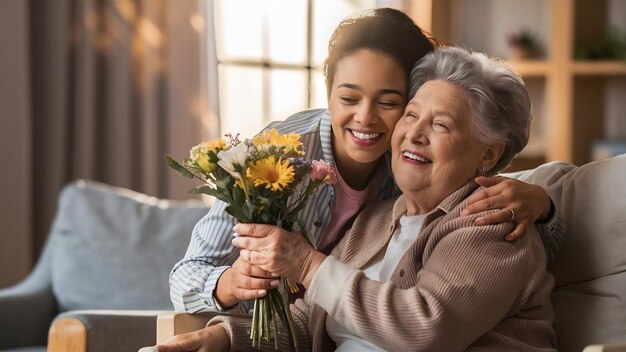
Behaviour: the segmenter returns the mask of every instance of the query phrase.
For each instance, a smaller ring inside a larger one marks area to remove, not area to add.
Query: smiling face
[[[396,62],[387,55],[366,49],[361,49],[340,60],[337,65],[329,101],[329,108],[332,118],[333,142],[333,151],[336,163],[344,179],[350,184],[350,174],[370,172],[380,157],[389,149],[391,137],[395,124],[402,115],[405,106],[406,82],[405,72]]]
[[[502,151],[501,145],[487,145],[478,140],[472,131],[472,123],[467,93],[460,87],[444,81],[427,81],[417,92],[407,106],[404,114],[397,124],[392,139],[392,168],[396,182],[406,197],[409,215],[422,214],[430,211],[446,197],[474,177],[483,165],[488,168],[494,165]]]

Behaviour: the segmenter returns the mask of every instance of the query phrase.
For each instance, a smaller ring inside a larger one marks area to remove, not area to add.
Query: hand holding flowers
[[[242,249],[240,253],[240,259],[249,263],[257,270],[268,272],[276,276],[283,276],[302,284],[307,288],[317,270],[327,256],[317,251],[306,241],[300,236],[295,236],[287,231],[278,227],[270,225],[248,224],[238,224],[233,229],[242,236],[232,239],[232,245]]]
[[[237,136],[227,135],[226,139],[204,142],[192,148],[189,157],[181,164],[166,155],[168,165],[186,177],[200,179],[205,184],[191,189],[190,193],[211,195],[228,204],[226,211],[241,223],[271,224],[289,231],[296,229],[306,238],[306,230],[298,219],[298,214],[306,205],[309,197],[322,185],[337,182],[333,167],[324,161],[308,160],[304,159],[304,150],[299,134],[281,134],[274,130],[267,130],[251,140],[240,141]],[[276,316],[290,329],[289,333],[296,347],[295,328],[288,305],[287,295],[289,291],[295,292],[297,285],[281,277],[279,288],[270,290],[267,295],[256,300],[251,337],[254,346],[260,346],[260,339],[269,340],[271,330],[275,341],[277,336]],[[305,242],[302,238],[300,242],[288,241],[284,242],[300,245]],[[240,261],[237,269],[242,270]]]
[[[267,272],[251,265],[240,257],[238,257],[231,267],[225,270],[218,280],[223,284],[217,286],[214,293],[214,297],[223,308],[231,307],[243,300],[247,300],[260,298],[266,295],[268,290],[279,286],[279,279]]]

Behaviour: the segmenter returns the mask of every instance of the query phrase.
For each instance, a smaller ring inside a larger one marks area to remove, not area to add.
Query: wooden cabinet
[[[626,0],[538,0],[512,1],[490,0],[413,0],[408,12],[420,26],[448,44],[466,46],[462,39],[475,29],[462,24],[470,16],[474,23],[485,22],[488,27],[493,21],[506,26],[506,21],[513,22],[520,16],[530,17],[529,21],[540,26],[537,31],[543,34],[542,42],[545,49],[545,58],[525,61],[509,61],[510,65],[519,72],[527,83],[534,105],[534,118],[531,141],[515,163],[513,169],[529,168],[546,161],[561,160],[580,165],[590,161],[593,140],[608,138],[626,138],[626,129],[616,130],[606,123],[607,113],[614,120],[626,121],[626,61],[578,61],[573,57],[576,43],[597,39],[612,23],[626,33]],[[477,34],[487,41],[499,40],[504,41],[507,33],[491,33],[499,28],[492,28]],[[480,48],[473,48],[493,56],[503,56],[502,51],[494,53]],[[535,6],[525,11],[519,11],[518,6]],[[486,45],[493,51],[497,51],[498,45]],[[607,102],[609,97],[618,101]],[[477,11],[476,6],[484,7]]]

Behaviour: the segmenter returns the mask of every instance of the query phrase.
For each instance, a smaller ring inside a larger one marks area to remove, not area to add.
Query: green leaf
[[[225,177],[223,178],[219,178],[213,182],[215,183],[217,188],[220,189],[228,189],[234,186],[233,178],[231,177]]]
[[[205,186],[199,186],[195,187],[188,192],[188,193],[193,194],[205,194],[217,197],[220,195],[219,191],[209,186],[203,185]]]
[[[250,221],[251,219],[245,215],[242,211],[241,212],[242,208],[233,206],[234,205],[229,205],[225,210],[226,212],[238,220],[239,222],[244,223],[248,223],[252,222]]]
[[[237,186],[233,186],[231,190],[232,198],[233,199],[232,204],[241,207],[245,204],[246,200],[244,190]]]
[[[178,172],[182,175],[188,178],[192,178],[195,176],[191,172],[172,158],[168,155],[165,155],[165,160],[168,166]]]
[[[253,219],[253,216],[256,209],[256,206],[248,202],[245,202],[245,206],[242,206],[241,208],[248,218]]]

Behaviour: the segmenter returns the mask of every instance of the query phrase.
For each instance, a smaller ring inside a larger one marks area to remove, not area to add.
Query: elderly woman
[[[479,175],[492,175],[508,165],[527,143],[530,123],[530,101],[522,80],[506,66],[483,55],[448,47],[427,55],[414,69],[411,76],[411,100],[395,128],[391,141],[393,175],[403,194],[397,199],[376,204],[360,213],[350,231],[329,256],[314,250],[303,240],[274,226],[239,224],[234,228],[241,236],[232,242],[242,248],[241,257],[261,269],[300,282],[307,288],[305,301],[299,300],[291,308],[299,328],[300,349],[327,350],[395,350],[456,351],[471,349],[512,350],[553,350],[556,346],[550,301],[553,279],[546,269],[546,254],[535,228],[528,228],[526,235],[513,242],[504,241],[503,236],[515,227],[513,222],[477,227],[474,220],[483,214],[466,215],[467,198],[481,189],[473,179]],[[248,333],[250,318],[215,317],[203,331],[177,339],[180,344],[192,341],[196,348],[244,350],[250,348]],[[274,246],[283,235],[292,238],[286,248]],[[283,335],[281,350],[290,347]],[[163,347],[160,351],[176,350]]]

